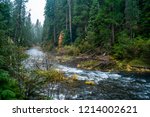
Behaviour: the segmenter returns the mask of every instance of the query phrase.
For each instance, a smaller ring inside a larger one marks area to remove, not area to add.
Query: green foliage
[[[88,42],[86,40],[84,43],[83,41],[80,45],[79,43],[79,48],[82,54],[83,53],[87,52],[93,50],[94,50],[94,46]]]
[[[74,56],[79,55],[80,51],[78,48],[72,45],[73,46],[65,46],[64,48],[68,51],[68,55],[76,55]]]
[[[9,90],[3,90],[1,94],[1,99],[10,100],[11,99],[15,99],[16,95],[13,91]]]
[[[113,47],[113,54],[116,58],[121,60],[125,58],[124,56],[125,54],[125,48],[121,46],[123,45],[118,45],[120,44],[116,45]]]
[[[22,89],[22,93],[21,91],[22,95],[22,98],[25,99],[29,100],[38,99],[44,99],[45,96],[42,96],[43,91],[42,93],[43,89],[44,91],[45,81],[44,83],[45,79],[43,77],[39,77],[35,71],[31,71],[27,73],[26,71],[24,74],[23,73],[21,77],[25,77],[24,78],[22,81],[22,87],[21,85]]]
[[[46,41],[48,42],[44,42],[42,45],[43,50],[46,51],[51,51],[53,48],[53,44],[50,43],[52,42]]]
[[[45,19],[44,23],[43,30],[42,40],[44,41],[48,41],[49,42],[50,40],[53,45],[52,47],[55,47],[57,45],[59,34],[63,29],[64,32],[65,28],[65,18],[64,16],[66,15],[66,11],[67,1],[65,0],[46,0],[45,11]]]
[[[39,74],[39,77],[43,77],[46,78],[45,81],[47,83],[54,82],[58,82],[63,80],[64,78],[64,77],[63,73],[60,72],[56,70],[52,69],[48,71],[40,70],[35,71],[38,76]],[[44,80],[44,79],[43,78],[43,80]]]
[[[140,12],[140,18],[141,20],[139,22],[140,25],[139,32],[141,35],[145,35],[144,36],[149,38],[150,36],[149,29],[150,31],[150,14],[149,10],[150,6],[150,1],[148,0],[141,0],[143,1],[139,1],[139,8],[141,9]]]
[[[0,66],[3,66],[5,62],[4,63],[4,58],[1,54],[0,57]]]
[[[17,89],[17,85],[15,80],[12,78],[10,76],[7,71],[1,70],[0,71],[0,99],[6,99],[4,100],[12,99],[16,99],[16,95],[17,93],[16,94]]]
[[[142,66],[147,67],[145,66],[149,67],[150,65],[149,63],[149,65],[140,59],[134,59],[128,63],[132,66]]]
[[[21,94],[20,92],[22,89],[19,90],[19,80],[22,78],[18,76],[20,75],[21,62],[26,58],[26,55],[22,53],[24,53],[24,49],[16,46],[14,42],[11,37],[12,37],[13,33],[12,32],[12,26],[11,22],[12,10],[11,2],[9,0],[5,0],[2,2],[0,2],[0,99],[20,99]]]
[[[145,0],[140,1],[136,0],[106,0],[75,0],[71,2],[72,22],[72,26],[73,40],[75,41],[74,45],[79,49],[81,53],[85,53],[89,51],[102,50],[98,53],[106,53],[108,54],[112,52],[115,57],[122,60],[126,59],[130,59],[137,58],[139,54],[143,61],[148,62],[149,56],[149,26],[149,5],[149,1]],[[51,35],[51,39],[54,38],[54,29],[56,29],[56,37],[58,37],[61,30],[65,31],[65,37],[63,41],[63,45],[67,45],[70,43],[69,34],[69,7],[66,0],[58,1],[60,0],[50,1],[47,0],[47,3],[45,9],[46,18],[44,23],[45,27],[45,32],[47,36]],[[76,48],[74,51],[71,47],[67,48],[69,54],[74,55]]]
[[[63,30],[64,34],[63,45],[69,45],[70,43],[69,37],[69,33],[66,29],[64,32]]]
[[[143,39],[142,37],[138,37],[133,39],[129,39],[128,37],[128,39],[124,37],[123,39],[122,37],[122,41],[121,39],[118,44],[116,44],[113,48],[113,52],[114,56],[118,59],[122,59],[120,60],[126,59],[130,60],[138,58],[144,61],[148,64],[150,64],[149,62],[150,56],[149,57],[150,53],[150,40],[148,39]]]
[[[64,46],[64,48],[59,50],[59,53],[62,53],[67,55],[76,56],[80,54],[80,52],[79,48],[73,45],[68,45],[70,46]]]

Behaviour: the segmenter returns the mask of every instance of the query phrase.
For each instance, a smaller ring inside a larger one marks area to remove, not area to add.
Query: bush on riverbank
[[[80,54],[80,52],[79,48],[78,48],[73,45],[68,45],[70,46],[64,46],[63,48],[59,48],[58,47],[57,52],[62,55],[63,53],[63,55],[76,56]]]
[[[43,70],[36,70],[36,74],[40,77],[41,77],[45,78],[45,82],[58,82],[63,80],[64,78],[64,74],[56,70],[52,69],[51,69],[47,71]]]
[[[119,61],[117,64],[117,69],[122,70],[126,70],[127,68],[127,71],[136,71],[140,72],[138,71],[145,72],[145,71],[147,72],[150,66],[150,40],[147,38],[138,37],[133,39],[131,39],[123,37],[122,39],[121,37],[117,44],[114,45],[113,50],[112,52],[114,57]],[[130,68],[128,67],[131,66]],[[132,67],[133,66],[135,67]]]
[[[3,99],[7,100],[12,99],[16,99],[17,97],[18,92],[16,91],[19,91],[17,85],[18,85],[16,80],[10,76],[8,72],[0,69],[0,99],[3,100]]]
[[[140,59],[141,63],[148,63],[146,64],[150,65],[150,40],[148,39],[143,39],[140,37],[138,37],[134,39],[124,39],[120,40],[118,44],[114,45],[113,49],[113,53],[112,51],[114,57],[117,59],[122,60],[133,60],[138,58],[138,62]]]

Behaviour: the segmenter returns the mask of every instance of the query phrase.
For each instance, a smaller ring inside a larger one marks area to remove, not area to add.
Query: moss
[[[137,66],[141,66],[150,67],[149,65],[142,60],[140,59],[135,59],[129,62],[129,63],[132,67],[132,65],[135,66],[133,65]]]
[[[114,69],[115,70],[121,71],[134,72],[150,72],[150,68],[149,70],[150,66],[142,60],[140,59],[132,59],[134,60],[129,61],[131,60],[118,61],[115,63],[117,63]]]
[[[71,77],[72,80],[74,81],[78,81],[78,77],[77,74],[73,74]]]
[[[93,81],[85,81],[85,84],[88,85],[95,85],[95,82]]]
[[[88,69],[93,69],[93,67],[99,64],[99,61],[95,60],[90,60],[86,61],[83,61],[78,64],[77,67]]]
[[[40,75],[38,76],[46,78],[46,81],[52,82],[55,81],[62,81],[66,78],[64,78],[64,74],[56,70],[52,69],[47,71],[43,70],[37,70],[35,71],[37,75]]]
[[[115,70],[124,71],[125,71],[127,62],[125,61],[116,61],[116,64],[114,68]]]

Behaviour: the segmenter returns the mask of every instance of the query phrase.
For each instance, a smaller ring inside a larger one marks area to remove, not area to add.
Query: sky
[[[27,10],[27,11],[32,10],[30,11],[31,15],[31,19],[32,23],[34,23],[35,24],[38,18],[39,20],[43,25],[44,19],[44,14],[45,0],[28,0],[30,1],[26,4]]]

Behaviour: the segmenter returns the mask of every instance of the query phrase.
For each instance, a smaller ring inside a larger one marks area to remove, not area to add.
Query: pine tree
[[[150,31],[150,11],[149,13],[150,7],[150,1],[148,0],[140,0],[139,3],[140,14],[139,29],[139,33],[140,33],[144,36],[149,38],[150,36],[149,29]]]
[[[38,43],[42,42],[42,33],[43,29],[41,28],[43,28],[41,24],[38,19],[37,19],[36,23],[33,28],[34,32],[34,43],[38,44]]]
[[[0,49],[1,47],[0,52],[0,99],[16,99],[17,95],[17,90],[18,92],[17,86],[17,82],[14,78],[10,77],[12,76],[12,70],[14,67],[15,62],[13,50],[15,49],[15,45],[14,47],[13,42],[10,37],[11,35],[11,25],[10,27],[11,21],[10,22],[11,16],[10,12],[11,6],[11,2],[8,0],[2,0],[4,1],[0,1]]]
[[[74,2],[73,13],[73,24],[75,28],[76,26],[75,30],[76,36],[75,38],[79,37],[77,38],[79,39],[84,39],[86,35],[88,23],[89,15],[89,13],[91,6],[92,1],[90,0],[77,0]]]
[[[129,29],[129,32],[128,32],[130,36],[131,39],[135,37],[135,32],[137,29],[137,24],[139,20],[139,11],[138,4],[138,0],[126,0],[125,3],[125,13],[126,27],[128,31]]]
[[[19,45],[19,44],[23,44],[24,34],[23,36],[23,32],[25,21],[25,16],[26,18],[25,14],[26,15],[25,3],[29,0],[15,0],[14,3],[13,19],[14,27],[14,42]]]

